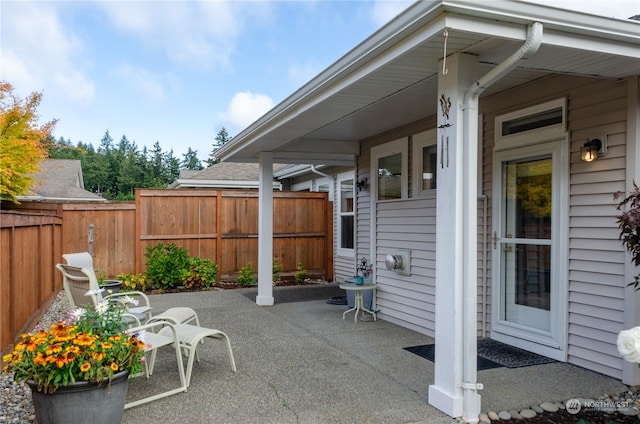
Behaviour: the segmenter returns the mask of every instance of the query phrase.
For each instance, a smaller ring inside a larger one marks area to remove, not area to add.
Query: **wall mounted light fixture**
[[[597,159],[606,155],[607,148],[606,141],[606,135],[592,138],[587,139],[587,140],[581,149],[581,160],[584,162],[591,162],[597,160]]]
[[[366,179],[359,180],[356,182],[356,186],[357,186],[359,191],[361,191],[366,188],[367,183],[367,179],[365,178]]]

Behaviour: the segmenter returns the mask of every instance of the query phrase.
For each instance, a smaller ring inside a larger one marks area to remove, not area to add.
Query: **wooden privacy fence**
[[[63,220],[55,207],[54,209],[37,213],[3,211],[0,215],[0,348],[3,354],[11,347],[15,339],[20,333],[31,330],[51,303],[61,289],[61,279],[55,276],[55,258],[60,258],[62,243],[62,226]]]
[[[255,271],[258,267],[258,193],[246,191],[206,190],[136,190],[136,203],[64,204],[64,225],[63,248],[65,252],[87,251],[89,226],[93,224],[93,244],[94,266],[104,270],[112,277],[120,273],[140,273],[146,269],[145,249],[158,243],[173,243],[188,250],[190,255],[210,259],[219,265],[219,278],[230,279],[236,277],[240,269],[250,262]],[[293,274],[300,261],[310,275],[320,275],[333,279],[333,224],[332,207],[325,193],[291,192],[274,192],[274,256],[282,267],[282,275]]]

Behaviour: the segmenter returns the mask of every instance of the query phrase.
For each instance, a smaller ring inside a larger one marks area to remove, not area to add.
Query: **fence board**
[[[28,213],[3,210],[0,216],[0,268],[0,348],[3,354],[10,350],[19,334],[30,330],[37,322],[61,289],[61,278],[53,272],[54,258],[61,254],[62,218],[57,215],[45,215],[58,210],[54,209],[32,210]]]
[[[93,227],[93,255],[95,268],[104,270],[109,277],[115,277],[120,273],[140,273],[146,269],[144,255],[146,248],[159,242],[172,243],[187,249],[190,255],[211,259],[219,265],[219,278],[232,279],[249,261],[257,272],[258,266],[258,193],[254,191],[208,190],[137,190],[135,202],[85,203],[68,204],[25,202],[21,205],[3,205],[0,239],[0,348],[6,351],[19,333],[31,329],[62,287],[61,277],[53,266],[62,260],[62,253],[89,251],[89,227]],[[300,261],[309,274],[333,278],[333,209],[325,193],[289,192],[274,192],[274,254],[282,268],[282,276],[293,276]]]

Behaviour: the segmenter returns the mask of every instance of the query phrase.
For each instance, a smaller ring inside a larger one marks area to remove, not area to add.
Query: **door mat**
[[[479,339],[477,342],[477,371],[502,367],[515,368],[556,362],[553,359],[512,346],[490,339]],[[433,344],[403,348],[406,350],[434,362],[435,348]]]

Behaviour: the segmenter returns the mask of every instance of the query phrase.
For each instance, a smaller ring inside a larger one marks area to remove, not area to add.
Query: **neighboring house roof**
[[[610,18],[522,1],[500,0],[481,2],[473,0],[416,1],[399,15],[237,135],[215,153],[224,161],[257,162],[260,152],[271,152],[274,162],[351,165],[359,153],[360,141],[435,115],[438,111],[438,73],[444,57],[460,52],[478,56],[478,76],[485,75],[521,46],[527,36],[527,27],[536,21],[543,25],[544,37],[537,53],[519,62],[516,68],[484,91],[484,97],[554,74],[567,74],[579,76],[618,79],[640,74],[640,21]]]
[[[257,189],[259,178],[259,165],[256,163],[226,163],[222,162],[211,166],[201,171],[181,171],[178,179],[168,186],[168,188],[180,189],[181,188],[217,188],[240,189]],[[281,164],[274,164],[274,172],[285,166]],[[274,189],[281,189],[281,183],[274,181]]]
[[[105,202],[106,199],[84,189],[81,160],[57,159],[45,159],[39,164],[40,172],[33,174],[34,183],[30,191],[25,196],[17,196],[18,201],[54,201],[77,202]]]

